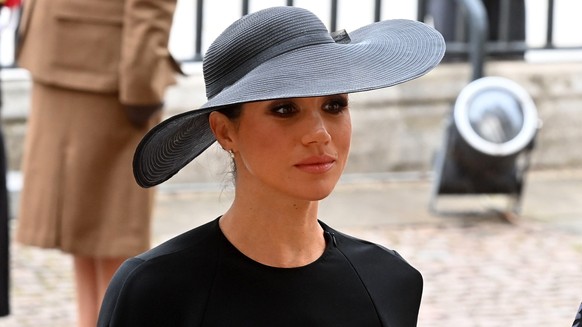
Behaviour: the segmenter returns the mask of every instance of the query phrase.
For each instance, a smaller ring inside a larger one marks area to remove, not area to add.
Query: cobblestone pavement
[[[521,217],[510,222],[488,210],[478,213],[438,216],[430,214],[426,209],[431,185],[428,181],[374,181],[340,184],[333,197],[322,204],[322,219],[331,225],[353,235],[376,242],[397,250],[424,275],[425,285],[418,326],[557,326],[571,326],[577,308],[582,298],[582,172],[533,173],[528,183]],[[39,250],[14,244],[12,248],[12,316],[0,319],[0,327],[61,327],[74,326],[75,310],[70,258],[57,251]],[[155,217],[155,244],[178,233],[215,217],[228,205],[230,195],[226,192],[165,191],[159,193]],[[480,202],[481,210],[490,208]]]

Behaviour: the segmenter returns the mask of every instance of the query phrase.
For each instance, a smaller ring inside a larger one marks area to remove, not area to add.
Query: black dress
[[[582,325],[582,302],[580,305],[574,321],[572,327],[581,327]]]
[[[97,326],[125,327],[132,326],[294,326],[374,326],[407,327],[416,326],[423,284],[421,274],[406,262],[394,251],[342,234],[321,223],[325,233],[327,246],[322,256],[312,263],[299,268],[277,268],[263,265],[252,260],[237,250],[222,233],[217,219],[183,234],[145,253],[125,262],[115,275],[105,295]]]

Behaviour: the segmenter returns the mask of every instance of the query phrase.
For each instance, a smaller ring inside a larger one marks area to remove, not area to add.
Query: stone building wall
[[[353,94],[350,99],[351,112],[353,124],[353,141],[347,173],[430,172],[435,151],[441,147],[445,119],[450,113],[453,102],[463,87],[470,81],[471,71],[467,63],[443,64],[424,77],[389,89]],[[565,169],[582,167],[582,62],[554,63],[530,63],[519,61],[488,63],[485,68],[486,76],[502,76],[512,79],[521,85],[530,93],[536,104],[543,126],[539,131],[532,161],[532,169]],[[3,82],[4,104],[2,112],[4,133],[9,151],[9,168],[18,171],[22,155],[22,142],[26,129],[26,119],[28,113],[30,82],[26,73],[20,70],[7,78],[5,73]],[[205,101],[204,86],[199,63],[185,68],[190,76],[180,78],[179,83],[168,90],[166,104],[166,115],[171,115],[200,106]],[[174,183],[205,182],[221,182],[228,168],[228,159],[218,147],[214,146],[170,181]]]

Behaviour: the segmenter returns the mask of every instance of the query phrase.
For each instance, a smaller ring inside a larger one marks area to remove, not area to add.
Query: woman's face
[[[234,151],[237,170],[237,187],[250,187],[254,191],[265,191],[271,194],[281,194],[294,198],[312,201],[323,199],[331,193],[345,167],[351,142],[351,124],[347,94],[329,96],[282,99],[254,102],[244,104],[239,118],[232,126],[233,133],[231,147]]]

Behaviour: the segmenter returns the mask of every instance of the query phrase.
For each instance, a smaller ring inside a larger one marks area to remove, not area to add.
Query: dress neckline
[[[323,253],[315,260],[305,265],[294,267],[278,267],[265,264],[255,260],[246,255],[230,242],[223,232],[219,225],[219,221],[220,217],[218,217],[214,223],[217,232],[221,242],[226,248],[237,255],[238,257],[254,266],[265,269],[284,271],[297,271],[309,269],[325,261],[335,243],[333,234],[329,231],[327,226],[319,220],[318,221],[323,230],[325,242],[325,247]]]

